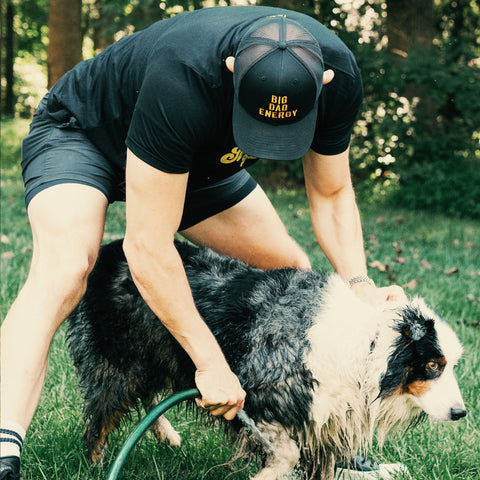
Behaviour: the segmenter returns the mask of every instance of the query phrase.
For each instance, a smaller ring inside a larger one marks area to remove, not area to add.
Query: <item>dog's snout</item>
[[[451,420],[455,421],[460,419],[461,418],[465,417],[467,413],[465,409],[463,408],[451,408],[450,412],[450,416]]]

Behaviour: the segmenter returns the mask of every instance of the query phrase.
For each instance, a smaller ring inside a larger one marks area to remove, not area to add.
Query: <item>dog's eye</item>
[[[438,370],[439,366],[439,364],[437,362],[433,361],[427,363],[427,369],[434,371]]]

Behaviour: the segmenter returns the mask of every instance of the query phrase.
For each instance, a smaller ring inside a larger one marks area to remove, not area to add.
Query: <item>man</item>
[[[348,151],[351,130],[362,99],[361,79],[352,54],[335,35],[311,18],[298,13],[263,7],[228,7],[189,12],[158,23],[141,32],[124,38],[91,60],[83,61],[59,80],[39,106],[28,137],[24,140],[22,166],[34,247],[30,274],[2,327],[2,460],[0,478],[20,478],[19,456],[25,432],[35,411],[43,384],[49,346],[54,334],[81,298],[101,242],[108,203],[126,198],[126,233],[123,247],[135,282],[145,301],[181,344],[197,367],[196,382],[202,396],[197,403],[212,413],[232,420],[244,404],[245,393],[227,364],[216,341],[195,308],[183,267],[172,241],[177,230],[188,239],[262,268],[291,266],[310,269],[309,259],[287,232],[268,199],[245,169],[258,158],[285,160],[302,157],[315,237],[337,272],[364,300],[377,303],[402,294],[398,288],[376,289],[367,276],[361,227],[350,178]]]

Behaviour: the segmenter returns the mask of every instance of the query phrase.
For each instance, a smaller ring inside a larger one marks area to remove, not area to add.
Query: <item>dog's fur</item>
[[[312,478],[332,479],[334,474],[335,459],[355,452],[370,441],[376,430],[381,441],[389,430],[409,426],[426,413],[439,420],[455,420],[465,415],[465,408],[453,371],[463,349],[452,329],[419,299],[383,312],[360,301],[338,276],[291,269],[263,271],[205,249],[178,243],[177,248],[182,258],[198,310],[215,335],[229,363],[247,393],[245,411],[274,448],[266,453],[237,419],[228,424],[245,451],[263,454],[263,467],[257,475],[258,479],[278,479],[300,461],[304,472]],[[85,399],[86,443],[92,461],[98,461],[109,434],[132,408],[138,408],[139,400],[148,411],[155,405],[157,395],[194,387],[194,365],[184,351],[147,306],[134,285],[122,249],[121,240],[102,248],[96,266],[89,278],[86,295],[70,318],[68,335],[70,347]],[[154,427],[158,439],[178,446],[181,438],[162,416]]]

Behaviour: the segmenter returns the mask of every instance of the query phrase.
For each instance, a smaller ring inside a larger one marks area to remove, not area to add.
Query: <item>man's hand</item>
[[[362,300],[376,307],[385,308],[393,307],[394,305],[404,303],[408,301],[405,293],[402,287],[395,285],[384,287],[380,287],[378,288],[373,285],[363,282],[365,283],[357,283],[351,287],[352,291]]]
[[[236,416],[237,412],[243,408],[246,393],[242,388],[238,379],[235,374],[231,371],[226,362],[222,362],[222,364],[216,364],[210,368],[196,371],[195,378],[196,386],[201,391],[202,399],[196,399],[197,406],[208,411],[215,416],[223,415],[226,420],[231,420]]]

